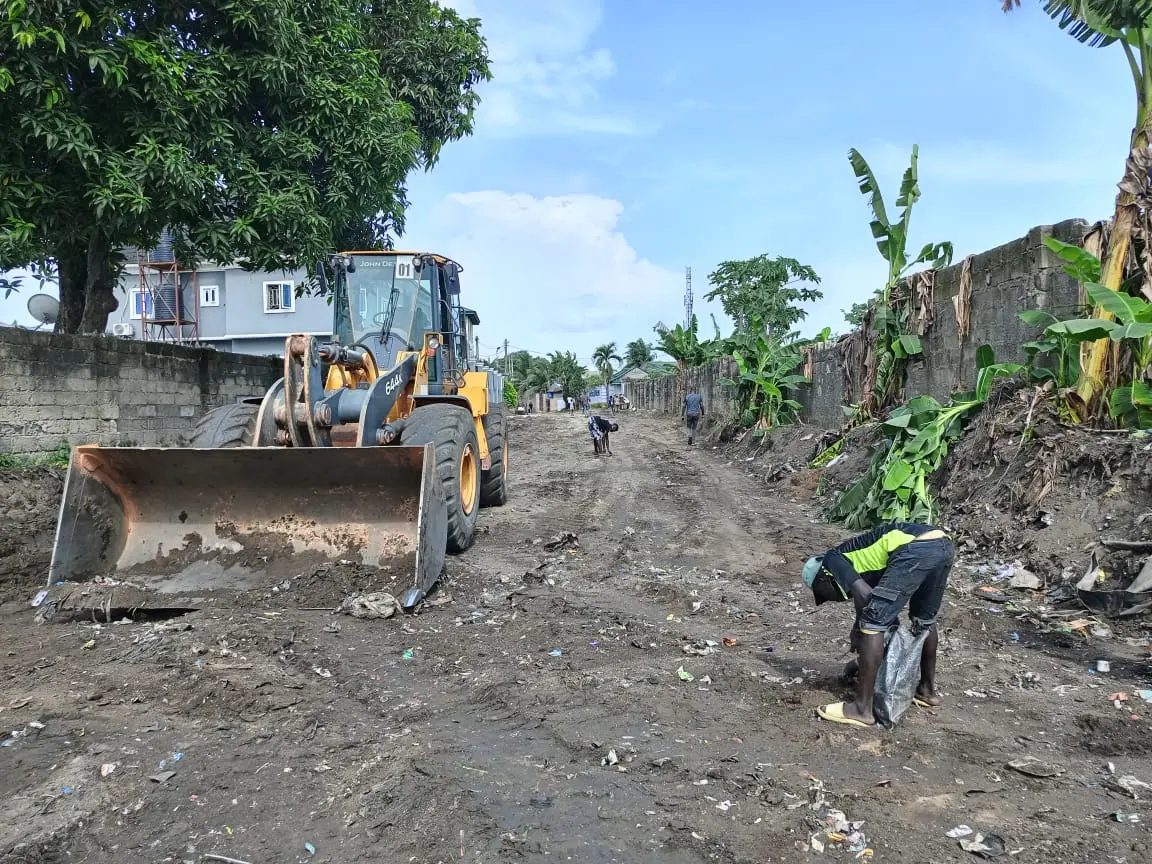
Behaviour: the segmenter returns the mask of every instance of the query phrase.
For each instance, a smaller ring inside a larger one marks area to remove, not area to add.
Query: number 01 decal
[[[411,279],[413,276],[413,269],[410,261],[397,261],[395,269],[395,278],[402,279]]]

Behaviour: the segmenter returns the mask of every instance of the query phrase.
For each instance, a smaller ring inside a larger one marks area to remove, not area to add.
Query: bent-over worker
[[[598,415],[591,415],[588,420],[589,433],[594,445],[594,455],[598,456],[604,454],[611,456],[609,434],[619,430],[618,424]]]
[[[885,634],[898,626],[900,611],[907,606],[914,635],[930,630],[923,646],[919,682],[913,703],[925,708],[939,704],[935,686],[938,639],[936,623],[954,557],[953,544],[942,529],[927,524],[892,522],[852,538],[807,561],[803,569],[803,581],[812,589],[817,607],[824,602],[854,600],[856,617],[851,636],[852,647],[859,653],[855,701],[829,704],[817,710],[820,717],[833,722],[861,726],[874,726],[873,697],[877,675],[885,650]]]

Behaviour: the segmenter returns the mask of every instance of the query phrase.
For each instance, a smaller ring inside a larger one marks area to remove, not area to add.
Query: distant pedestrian
[[[583,410],[584,416],[589,416],[591,407],[591,399],[586,393],[581,399]]]
[[[691,447],[694,443],[699,424],[704,414],[704,398],[695,392],[686,394],[682,407],[682,418],[686,423],[688,435],[688,443]]]
[[[574,397],[568,396],[566,400],[567,409],[569,413],[574,413],[575,407],[575,402]]]
[[[613,416],[616,412],[616,398],[614,395],[610,395],[608,399],[608,405],[610,412]]]
[[[594,445],[594,455],[598,456],[603,455],[611,456],[609,433],[619,431],[618,424],[598,415],[591,415],[588,420],[589,433]]]

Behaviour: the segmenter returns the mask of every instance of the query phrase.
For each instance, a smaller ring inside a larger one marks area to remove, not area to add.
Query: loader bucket
[[[322,563],[341,560],[405,573],[399,586],[407,591],[401,605],[414,606],[437,583],[445,560],[447,516],[431,445],[352,448],[264,448],[192,449],[76,447],[68,470],[50,568],[49,585],[105,577],[192,602],[224,592],[267,588]]]

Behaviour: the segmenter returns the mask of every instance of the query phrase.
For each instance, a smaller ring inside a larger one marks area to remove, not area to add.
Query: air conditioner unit
[[[135,335],[134,326],[132,323],[128,322],[113,323],[112,332],[115,337],[131,338]]]

